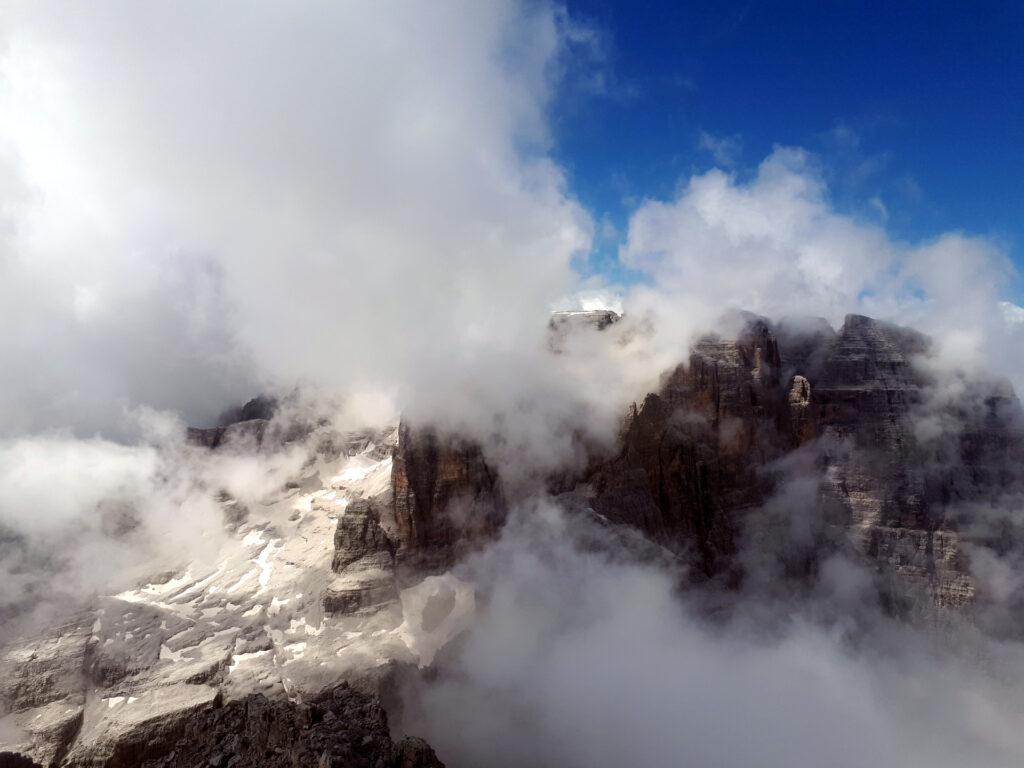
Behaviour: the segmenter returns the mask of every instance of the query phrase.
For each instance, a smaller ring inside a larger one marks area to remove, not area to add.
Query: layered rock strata
[[[337,575],[328,587],[324,602],[325,611],[336,613],[353,613],[382,605],[398,599],[394,546],[381,525],[378,512],[370,501],[359,499],[348,504],[338,521],[334,542],[335,552],[332,562],[332,570]]]
[[[605,521],[638,529],[653,541],[690,559],[693,574],[738,585],[746,574],[736,554],[794,471],[788,458],[798,450],[814,458],[799,471],[813,473],[818,489],[810,501],[816,543],[786,566],[797,576],[814,570],[816,562],[839,548],[877,569],[882,600],[897,614],[923,615],[970,606],[976,596],[963,538],[972,527],[970,505],[981,500],[995,504],[1017,479],[1011,464],[1024,460],[1024,432],[1019,402],[1004,385],[979,383],[940,415],[953,431],[939,440],[921,439],[922,424],[934,417],[935,382],[921,363],[928,357],[931,342],[917,332],[861,316],[849,315],[837,333],[820,319],[791,319],[778,323],[743,315],[735,338],[707,337],[695,345],[688,360],[666,376],[660,389],[629,409],[616,455],[576,478],[577,496]],[[393,481],[403,557],[419,566],[448,567],[463,551],[500,528],[504,508],[494,473],[475,446],[403,424],[395,458]],[[976,542],[993,536],[987,528],[970,534]],[[601,328],[611,324],[588,319],[586,325]]]

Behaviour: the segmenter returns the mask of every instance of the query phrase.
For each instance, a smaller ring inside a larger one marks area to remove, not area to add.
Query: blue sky
[[[834,206],[843,211],[882,220],[893,237],[916,241],[953,229],[990,237],[1004,244],[1020,270],[1024,265],[1024,2],[805,2],[614,2],[610,0],[569,0],[569,15],[598,32],[598,49],[574,62],[555,110],[555,155],[567,168],[574,193],[593,212],[624,232],[629,213],[643,197],[668,198],[689,175],[727,162],[742,179],[778,144],[799,146],[814,152],[825,170]],[[615,279],[630,279],[615,264],[615,237],[598,243],[595,268]]]

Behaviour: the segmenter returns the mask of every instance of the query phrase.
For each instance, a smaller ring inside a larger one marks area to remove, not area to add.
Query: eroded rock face
[[[479,446],[456,435],[443,433],[434,428],[415,425],[403,420],[394,454],[392,481],[394,512],[398,535],[397,564],[400,584],[410,583],[424,573],[436,573],[449,569],[461,556],[494,537],[506,520],[507,505],[496,469],[488,465]],[[620,315],[610,310],[554,312],[549,320],[549,348],[558,354],[570,334],[602,332],[620,320]],[[572,478],[556,478],[551,484],[556,493],[572,487]]]
[[[235,450],[246,451],[278,447],[287,443],[304,439],[316,430],[317,424],[308,422],[294,413],[287,417],[282,416],[281,411],[287,411],[276,398],[260,394],[243,405],[229,409],[222,414],[217,425],[209,427],[189,427],[186,432],[187,442],[213,450],[229,446]]]
[[[331,569],[338,575],[329,585],[324,601],[324,607],[327,612],[351,613],[376,607],[398,598],[394,546],[381,525],[378,512],[370,500],[360,499],[350,503],[339,518],[334,539],[335,551]]]
[[[623,434],[620,454],[587,479],[595,489],[594,509],[613,520],[638,527],[660,543],[676,551],[688,551],[700,571],[708,575],[731,568],[728,559],[735,552],[739,521],[742,511],[758,506],[770,490],[770,481],[760,470],[792,446],[781,430],[788,417],[787,403],[779,386],[780,357],[777,342],[767,323],[759,319],[749,322],[737,340],[709,338],[696,345],[688,364],[680,366],[668,376],[660,393],[649,394],[640,407],[634,407]]]
[[[432,429],[416,429],[403,421],[393,459],[392,483],[394,511],[399,541],[397,559],[400,582],[419,574],[449,569],[458,557],[495,533],[505,519],[505,504],[498,486],[497,473],[487,465],[479,448],[457,437],[441,435]]]
[[[268,421],[274,417],[279,405],[277,398],[267,395],[259,395],[249,400],[240,407],[230,409],[221,415],[220,424],[225,425],[254,420],[261,420]]]
[[[802,445],[814,439],[816,427],[815,420],[815,410],[812,406],[811,387],[809,380],[800,374],[793,376],[788,397],[789,415],[792,432],[792,438],[797,445]]]
[[[735,341],[708,340],[697,345],[687,366],[681,366],[631,414],[620,455],[590,478],[598,493],[593,508],[639,528],[675,551],[690,549],[703,573],[742,576],[735,563],[738,534],[767,506],[791,471],[773,464],[803,445],[819,453],[814,469],[821,479],[815,514],[822,538],[813,557],[847,544],[880,572],[881,597],[895,613],[934,617],[936,610],[965,608],[975,599],[975,588],[964,549],[964,529],[970,529],[972,503],[997,501],[1014,484],[1024,445],[1020,404],[1004,386],[979,384],[935,415],[933,383],[915,360],[928,352],[929,340],[914,331],[852,314],[837,334],[805,320],[781,334],[793,347],[787,348],[767,321],[751,319]],[[949,432],[930,441],[921,435],[931,419],[945,423]],[[828,534],[838,527],[845,534],[840,541]]]
[[[1013,464],[1024,462],[1024,421],[1018,401],[1005,386],[980,384],[935,415],[933,383],[917,360],[928,353],[930,341],[917,332],[853,314],[836,333],[822,319],[788,319],[777,324],[742,313],[734,318],[735,338],[708,337],[695,346],[688,362],[668,374],[661,388],[627,414],[617,455],[575,480],[582,490],[575,499],[611,524],[635,527],[656,543],[688,558],[695,574],[741,583],[746,566],[736,560],[743,538],[767,523],[761,519],[796,471],[789,457],[801,451],[800,470],[813,495],[799,503],[813,507],[815,543],[792,557],[791,574],[811,573],[818,561],[839,548],[877,568],[882,599],[897,614],[930,616],[937,610],[965,608],[976,599],[964,543],[992,536],[991,527],[971,533],[972,503],[997,501],[1017,481]],[[503,518],[495,476],[475,446],[402,425],[393,481],[401,541],[399,558],[415,567],[448,567],[467,548],[495,533]],[[953,434],[930,440],[920,434],[930,418],[954,424]],[[576,315],[553,318],[552,329],[563,329],[580,319]],[[614,319],[582,317],[604,328]],[[572,489],[562,478],[558,490]]]
[[[208,428],[187,428],[187,438],[189,442],[206,448],[213,449],[229,444],[246,446],[261,447],[270,421],[263,419],[253,419],[228,425]]]
[[[395,743],[389,734],[387,716],[378,699],[344,684],[334,690],[326,691],[305,705],[286,700],[271,700],[257,693],[225,704],[216,698],[179,712],[174,716],[139,721],[129,732],[106,747],[70,756],[66,766],[104,765],[108,768],[192,768],[199,766],[242,768],[308,766],[414,768],[441,768],[442,764],[427,744],[419,739],[407,738]]]
[[[928,340],[913,331],[851,314],[830,346],[812,391],[816,436],[830,440],[839,448],[828,453],[824,503],[839,515],[857,549],[903,578],[903,586],[938,585],[961,573],[954,532],[939,537],[941,557],[932,558],[933,532],[942,525],[941,519],[929,523],[930,512],[923,497],[926,469],[917,449],[911,411],[920,404],[926,381],[913,365],[914,358],[927,352]],[[965,601],[940,598],[940,602],[962,605]],[[969,599],[969,587],[961,591]]]

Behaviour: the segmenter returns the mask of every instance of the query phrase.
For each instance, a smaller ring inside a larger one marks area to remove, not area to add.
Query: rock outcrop
[[[571,335],[589,331],[602,331],[621,319],[617,313],[610,310],[596,310],[584,311],[559,311],[552,313],[549,323],[549,348],[557,354],[563,351],[565,343]]]
[[[919,599],[912,595],[922,587],[931,592],[937,604],[958,608],[968,602],[974,592],[960,556],[956,533],[948,528],[941,509],[928,504],[923,491],[928,468],[916,444],[913,410],[920,406],[927,380],[912,362],[928,350],[928,340],[916,332],[856,315],[850,315],[829,348],[813,388],[812,404],[817,436],[837,447],[828,453],[824,503],[845,523],[850,539],[858,549],[901,580],[900,586],[914,589],[889,589],[885,599]],[[916,606],[927,611],[930,605]]]
[[[221,417],[217,426],[205,428],[188,427],[186,436],[190,443],[211,449],[230,444],[259,448],[262,444],[271,420],[278,406],[277,399],[266,396],[259,396],[247,401],[244,405],[227,410]]]
[[[14,755],[33,760],[35,764],[48,766],[60,764],[81,729],[85,710],[90,631],[83,619],[57,628],[36,638],[24,641],[6,650],[0,658],[0,734],[5,734],[4,743],[0,748],[0,764],[17,765]]]
[[[549,327],[552,331],[563,332],[571,332],[587,326],[599,331],[603,330],[620,319],[619,314],[611,310],[568,310],[553,312],[549,321]]]
[[[779,386],[780,357],[776,340],[765,321],[753,320],[735,341],[709,337],[695,346],[687,365],[681,365],[668,376],[660,392],[649,394],[639,407],[633,406],[623,433],[619,454],[585,480],[595,489],[594,509],[612,520],[636,526],[670,549],[690,554],[699,571],[708,576],[732,568],[728,558],[735,552],[739,518],[746,511],[759,505],[770,491],[770,479],[760,470],[790,447],[782,434],[788,411]]]
[[[418,574],[438,572],[450,568],[458,557],[495,533],[505,520],[505,504],[498,486],[497,473],[487,465],[479,448],[458,437],[440,434],[435,429],[417,429],[404,422],[399,429],[398,442],[393,459],[392,484],[394,511],[399,541],[397,560],[400,581],[407,581]]]
[[[227,444],[258,447],[262,445],[269,424],[269,420],[259,419],[255,419],[222,426],[206,428],[198,428],[188,427],[187,432],[187,440],[196,445],[211,449],[215,449]]]
[[[324,600],[324,610],[333,613],[353,613],[385,604],[398,598],[394,546],[381,525],[378,512],[369,500],[360,499],[350,503],[339,518],[334,539],[335,551],[331,568],[337,575],[328,587]]]
[[[174,701],[140,705],[141,699],[124,709],[115,729],[108,727],[97,740],[81,742],[65,757],[68,743],[82,723],[81,711],[58,731],[44,733],[49,747],[0,751],[0,767],[43,768],[49,766],[121,768],[193,768],[200,765],[215,768],[250,768],[308,766],[333,766],[337,768],[444,768],[432,750],[423,740],[408,736],[396,742],[391,737],[385,711],[378,698],[344,683],[302,703],[254,694],[227,702],[210,689],[183,697],[179,690],[164,691],[164,697]]]
[[[424,741],[410,737],[395,743],[390,736],[386,713],[377,698],[345,684],[324,692],[305,705],[286,700],[271,700],[257,693],[225,704],[216,697],[172,716],[141,721],[127,734],[103,749],[73,756],[65,763],[69,768],[102,765],[108,768],[193,768],[198,765],[213,768],[291,768],[295,766],[332,766],[336,768],[442,768],[442,764]]]
[[[939,443],[921,438],[921,425],[928,421],[936,384],[919,361],[929,355],[930,341],[918,332],[858,315],[849,315],[837,333],[821,319],[789,318],[777,324],[742,313],[733,319],[738,329],[733,338],[707,337],[695,345],[687,362],[665,376],[662,387],[628,412],[616,455],[575,479],[577,500],[609,523],[637,528],[655,543],[688,558],[694,575],[740,585],[746,567],[736,556],[794,470],[783,461],[798,449],[814,459],[799,470],[816,477],[813,520],[816,542],[801,553],[788,553],[787,572],[798,577],[814,570],[817,561],[840,548],[877,569],[882,600],[900,615],[934,616],[937,611],[967,608],[976,598],[965,551],[964,533],[971,528],[969,503],[996,499],[1018,475],[1009,465],[1024,460],[1024,421],[1018,401],[1005,386],[977,384],[969,397],[947,405],[942,419],[956,428]],[[504,511],[494,473],[475,446],[403,424],[394,469],[395,508],[401,535],[399,559],[415,569],[449,567],[460,554],[500,529]],[[563,335],[578,325],[601,330],[618,317],[570,312],[552,319],[552,329]],[[988,529],[969,534],[975,540],[992,534]]]
[[[964,608],[973,602],[975,589],[964,550],[961,529],[970,522],[956,512],[965,502],[994,499],[1017,474],[1010,467],[1024,452],[1020,405],[1004,386],[981,384],[973,406],[961,396],[953,414],[944,414],[951,433],[932,445],[921,437],[921,425],[928,422],[934,383],[918,360],[929,353],[929,340],[915,331],[851,314],[837,334],[816,321],[792,321],[779,332],[764,320],[751,319],[735,341],[708,340],[697,344],[689,363],[673,372],[660,392],[649,396],[632,414],[619,456],[589,479],[598,490],[594,508],[618,511],[618,516],[674,549],[690,548],[702,573],[741,577],[734,560],[738,535],[769,501],[787,475],[772,464],[801,446],[814,445],[821,482],[815,521],[823,531],[816,556],[846,544],[878,569],[882,599],[900,615],[934,616],[937,610]],[[839,528],[841,539],[827,536]]]

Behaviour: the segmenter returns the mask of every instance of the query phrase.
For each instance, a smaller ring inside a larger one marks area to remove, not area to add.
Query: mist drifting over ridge
[[[755,475],[772,484],[735,532],[736,578],[700,574],[703,553],[622,539],[615,520],[572,513],[567,481],[620,454],[624,416],[658,391],[708,336],[729,340],[745,331],[733,308],[795,327],[842,332],[849,313],[918,329],[931,341],[905,354],[915,376],[907,421],[927,471],[959,479],[962,441],[988,418],[1018,437],[1024,327],[1008,287],[1017,277],[1004,244],[957,230],[911,243],[835,204],[822,160],[805,147],[777,146],[753,168],[694,170],[667,199],[644,198],[630,215],[617,260],[636,277],[620,285],[585,268],[602,225],[580,201],[554,150],[553,106],[572,77],[601,75],[608,65],[601,33],[562,6],[545,3],[221,5],[112,3],[62,8],[16,3],[0,11],[0,603],[5,636],[66,618],[101,596],[132,594],[157,573],[213,572],[242,537],[291,542],[285,511],[261,528],[225,530],[221,507],[273,508],[287,493],[313,493],[315,472],[349,472],[358,494],[376,500],[393,460],[382,435],[402,420],[475,445],[509,508],[499,530],[455,563],[450,576],[476,595],[474,619],[452,636],[429,679],[409,681],[391,725],[427,738],[448,765],[1012,765],[1024,754],[1016,722],[1024,708],[1019,633],[1021,469],[1009,460],[995,467],[999,488],[984,497],[946,502],[930,533],[961,520],[985,615],[972,622],[903,623],[877,595],[879,575],[841,547],[820,555],[819,541],[835,534],[818,515],[820,498],[849,446],[832,435],[765,458]],[[186,440],[186,426],[213,426],[222,412],[261,392],[281,397],[266,442],[209,451]],[[620,305],[622,318],[599,332],[585,327],[552,346],[549,312],[594,300]],[[293,599],[294,621],[331,623],[291,581],[277,594],[262,549],[240,558],[269,605]],[[289,662],[301,659],[288,623],[244,605],[267,619],[268,646],[236,644],[227,659],[291,648]],[[667,420],[672,434],[704,436],[713,427],[683,409]],[[325,460],[324,443],[366,427],[378,430],[356,449],[331,444],[337,466]],[[209,582],[230,595],[246,575],[227,570]],[[296,676],[281,688],[301,700]],[[793,576],[801,552],[814,565]],[[743,425],[714,425],[715,439]],[[789,377],[770,391],[786,397]]]

